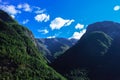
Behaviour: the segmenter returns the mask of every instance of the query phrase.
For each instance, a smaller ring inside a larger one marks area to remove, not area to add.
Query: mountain
[[[74,46],[69,49],[62,55],[55,60],[51,65],[52,67],[65,76],[70,80],[120,80],[120,59],[120,23],[118,23],[110,21],[105,21],[103,22],[98,22],[88,25],[86,33],[82,36],[82,37]]]
[[[38,38],[40,39],[36,39],[37,45],[38,45],[38,49],[44,54],[49,62],[53,62],[56,58],[62,54],[76,43],[78,41],[76,39],[72,39],[60,38]]]
[[[33,35],[31,31],[30,31],[26,28],[21,25],[20,25],[5,12],[1,10],[0,11],[0,80],[67,80],[63,77],[53,69],[47,65],[47,62],[37,48],[37,44],[36,43]]]

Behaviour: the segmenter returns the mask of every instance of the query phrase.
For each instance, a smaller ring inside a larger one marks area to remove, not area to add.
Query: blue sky
[[[70,38],[74,38],[78,39],[85,33],[87,25],[91,24],[95,22],[102,21],[107,21],[105,20],[120,22],[120,0],[0,0],[0,9],[2,9],[9,13],[12,17],[16,19],[20,24],[25,26],[30,29],[33,33],[35,37],[40,38],[50,38],[59,37]]]

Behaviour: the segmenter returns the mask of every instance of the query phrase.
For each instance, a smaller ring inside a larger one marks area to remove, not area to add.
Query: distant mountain
[[[20,25],[5,12],[1,10],[0,11],[0,80],[67,80],[58,73],[50,67],[48,66],[46,61],[41,53],[38,51],[36,42],[35,41],[34,37],[31,31],[30,31],[26,28]]]
[[[40,39],[36,39],[36,41],[38,45],[39,50],[43,53],[50,62],[53,62],[54,60],[55,59],[60,55],[62,54],[76,43],[78,41],[76,39],[72,39],[60,38],[38,38]]]
[[[120,80],[120,23],[118,23],[110,21],[106,21],[102,22],[99,22],[92,24],[87,27],[87,31],[82,37],[74,46],[69,49],[62,55],[55,60],[51,65],[52,66],[59,72],[65,76],[70,80],[82,80],[80,79],[87,80]]]

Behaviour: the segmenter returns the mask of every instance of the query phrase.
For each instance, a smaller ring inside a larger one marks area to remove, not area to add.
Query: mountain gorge
[[[60,38],[38,38],[40,39],[36,39],[36,40],[38,46],[38,48],[43,54],[47,59],[49,62],[53,62],[56,58],[62,54],[76,43],[78,41],[76,39],[72,39]]]
[[[99,22],[92,24],[87,27],[87,31],[86,32],[82,37],[74,46],[67,50],[64,54],[59,57],[51,64],[54,68],[55,69],[59,72],[65,76],[70,80],[119,80],[120,78],[120,62],[119,64],[120,58],[120,42],[119,42],[120,37],[119,32],[120,34],[120,24],[115,22],[109,21],[105,21],[103,22]]]
[[[30,31],[26,28],[21,25],[20,25],[10,16],[5,12],[1,10],[0,11],[0,80],[66,80],[66,79],[49,66],[48,67],[47,62],[44,57],[39,51],[37,48],[37,44],[36,43],[33,35],[31,31]]]
[[[8,14],[0,9],[0,80],[120,80],[120,23],[109,21],[98,22],[88,25],[86,33],[82,36],[80,40],[71,39],[59,38],[53,38],[49,39],[45,38],[44,39],[38,38],[40,39],[35,39],[31,31],[29,30],[25,27],[21,25],[16,21]],[[49,61],[50,63],[47,62]]]

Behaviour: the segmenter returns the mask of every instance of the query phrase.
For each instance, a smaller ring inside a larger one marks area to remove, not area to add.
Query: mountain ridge
[[[39,49],[50,62],[53,62],[55,59],[56,58],[66,51],[68,49],[74,45],[77,41],[76,39],[72,39],[62,38],[37,38],[36,41]]]

